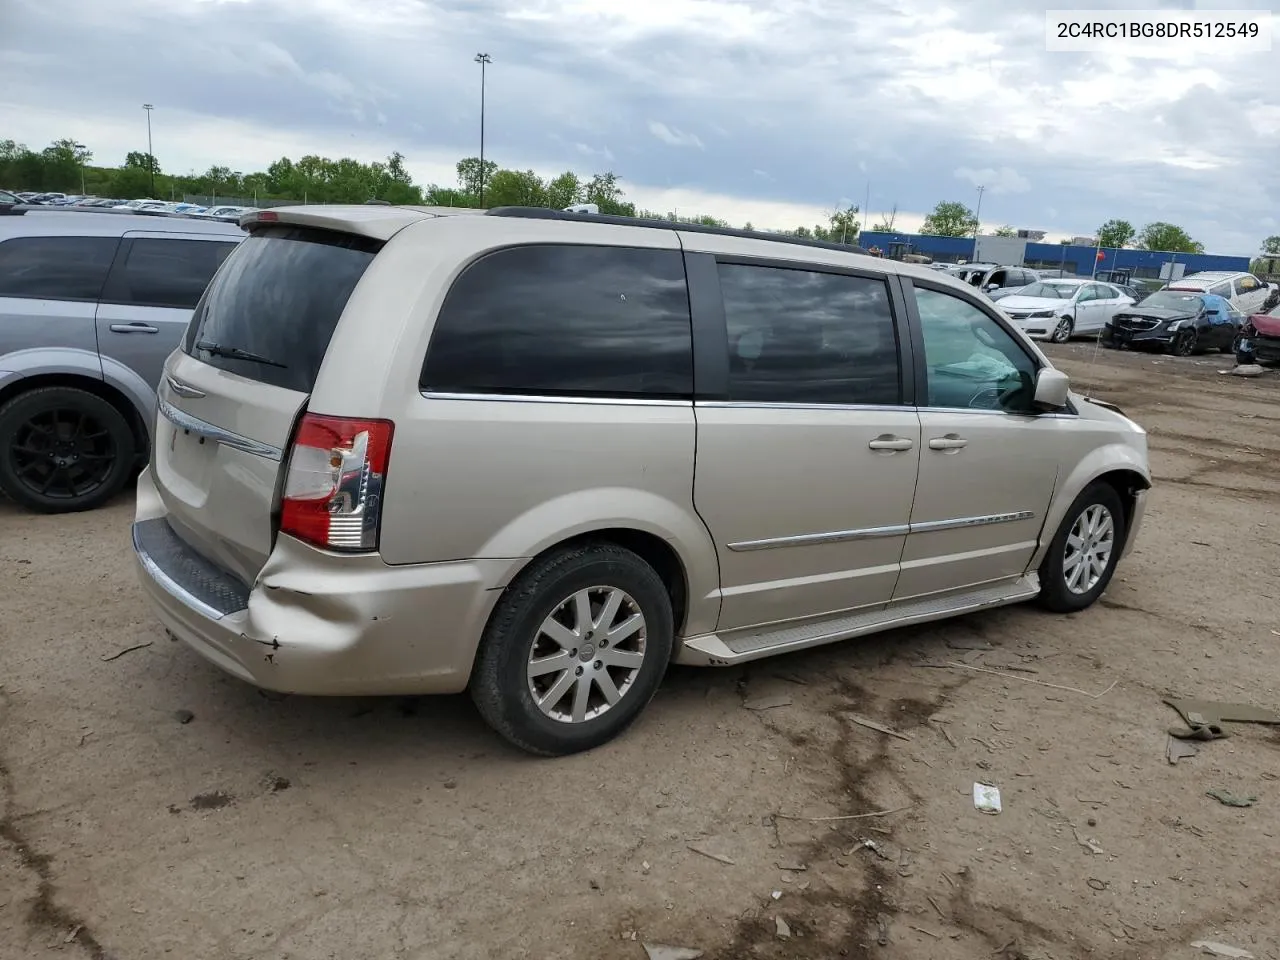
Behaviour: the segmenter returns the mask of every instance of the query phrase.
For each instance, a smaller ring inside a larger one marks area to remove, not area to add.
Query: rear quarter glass
[[[198,305],[183,345],[183,351],[207,364],[253,380],[310,394],[335,328],[353,290],[383,244],[376,240],[338,232],[291,226],[272,226],[257,229],[232,252],[216,275]],[[257,356],[260,360],[221,356],[196,346],[202,343]]]

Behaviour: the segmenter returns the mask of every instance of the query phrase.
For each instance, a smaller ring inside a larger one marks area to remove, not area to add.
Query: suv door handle
[[[954,450],[966,447],[968,440],[954,435],[949,435],[943,437],[930,439],[928,444],[930,449],[939,450]]]
[[[868,447],[873,450],[896,451],[905,451],[911,449],[914,445],[913,440],[886,434],[869,441]]]
[[[134,322],[125,324],[111,324],[109,328],[111,332],[126,334],[135,333],[154,334],[159,332],[157,327],[141,322]]]

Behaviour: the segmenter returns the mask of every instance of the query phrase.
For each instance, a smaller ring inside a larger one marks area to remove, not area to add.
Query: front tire
[[[1123,548],[1127,531],[1123,503],[1113,486],[1099,480],[1086,488],[1070,506],[1040,568],[1041,590],[1039,598],[1041,605],[1055,612],[1075,612],[1091,606],[1105,590],[1111,579]]]
[[[549,757],[589,750],[614,738],[627,728],[655,695],[669,661],[675,636],[671,599],[659,575],[635,553],[610,543],[589,543],[556,551],[533,563],[515,579],[498,602],[480,644],[470,686],[471,696],[482,716],[495,731],[520,749]]]
[[[1170,352],[1174,355],[1181,357],[1190,357],[1196,352],[1198,341],[1198,332],[1193,328],[1177,332],[1170,346]]]
[[[1053,343],[1065,343],[1069,341],[1074,331],[1074,321],[1072,317],[1065,316],[1060,319],[1058,324],[1052,333],[1050,338]]]
[[[0,408],[0,490],[23,507],[47,514],[95,509],[116,495],[126,482],[136,460],[136,443],[128,422],[117,408],[92,392],[72,387],[41,387],[19,395]]]

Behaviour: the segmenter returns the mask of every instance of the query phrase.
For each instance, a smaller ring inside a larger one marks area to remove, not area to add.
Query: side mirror
[[[985,292],[990,292],[999,289],[999,284],[995,283],[988,283],[984,288]]]
[[[1069,377],[1061,371],[1047,366],[1039,371],[1036,378],[1033,403],[1036,408],[1042,410],[1060,410],[1067,405],[1069,393]]]

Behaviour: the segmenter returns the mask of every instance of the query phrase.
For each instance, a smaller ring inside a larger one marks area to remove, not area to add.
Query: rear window
[[[304,228],[281,226],[255,230],[226,260],[199,303],[183,344],[184,351],[208,364],[253,380],[305,393],[312,390],[335,327],[354,288],[382,245],[376,241],[347,234]]]

